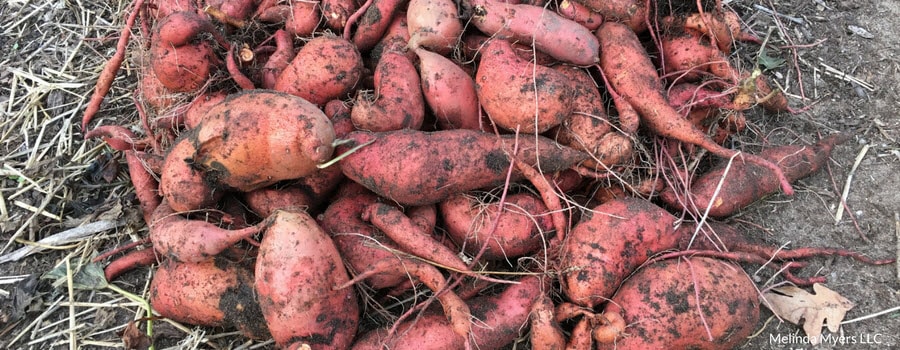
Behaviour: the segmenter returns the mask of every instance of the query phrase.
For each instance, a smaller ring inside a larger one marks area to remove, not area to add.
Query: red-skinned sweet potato
[[[281,347],[306,345],[316,348],[343,349],[350,347],[356,332],[360,315],[355,293],[352,289],[335,290],[334,288],[350,280],[337,249],[331,239],[307,213],[292,211],[279,211],[271,216],[261,243],[255,273],[255,285],[258,292],[261,309],[276,343]]]
[[[172,92],[193,92],[197,91],[206,84],[218,61],[209,42],[201,38],[203,34],[212,33],[216,31],[215,27],[206,19],[193,12],[176,12],[167,16],[157,23],[151,41],[150,53],[152,69],[162,85]]]
[[[440,202],[452,194],[499,185],[505,181],[511,161],[509,157],[514,143],[518,142],[519,157],[533,164],[538,156],[544,172],[553,172],[564,169],[585,158],[585,154],[563,146],[543,137],[520,137],[517,141],[513,135],[496,136],[471,130],[453,130],[430,132],[403,130],[383,133],[354,132],[348,135],[351,145],[360,145],[371,142],[340,161],[341,167],[346,176],[388,199],[409,205],[422,205]],[[406,176],[412,173],[429,175],[425,176]]]
[[[677,246],[678,238],[675,233],[674,223],[676,218],[663,209],[646,200],[634,198],[624,198],[602,204],[585,213],[578,224],[573,228],[564,244],[561,262],[563,289],[566,296],[573,303],[587,307],[594,307],[605,302],[628,275],[653,255],[667,249]]]
[[[329,28],[339,33],[343,32],[349,18],[359,7],[357,0],[322,0],[320,4],[322,13],[325,20],[325,25]]]
[[[376,45],[392,22],[396,14],[403,8],[404,0],[369,0],[370,4],[358,22],[354,33],[351,40],[361,52],[369,51]],[[345,36],[349,40],[350,38]]]
[[[497,222],[499,203],[495,202],[480,204],[475,198],[468,194],[455,195],[440,203],[441,214],[447,234],[455,240],[470,256],[474,256],[482,250],[482,246],[487,245],[481,257],[488,260],[500,260],[513,258],[539,251],[549,239],[548,235],[552,232],[553,228],[549,215],[546,215],[547,209],[539,197],[528,193],[520,193],[506,196],[503,213]]]
[[[568,0],[563,0],[559,5],[557,9],[558,13],[565,18],[572,20],[593,31],[597,29],[603,22],[603,16],[599,13],[594,11],[581,3]]]
[[[419,59],[418,64],[424,98],[433,114],[436,116],[438,124],[441,129],[463,129],[482,130],[480,119],[480,107],[476,91],[474,79],[453,61],[439,54],[419,48],[414,50]]]
[[[504,40],[491,40],[482,49],[480,62],[475,78],[477,95],[480,103],[494,124],[508,130],[518,130],[523,133],[542,133],[559,124],[572,113],[574,94],[574,87],[566,76],[551,68],[537,65],[516,55],[511,44]]]
[[[659,195],[667,204],[701,214],[706,213],[713,217],[726,217],[766,196],[777,192],[780,184],[770,169],[735,159],[726,175],[727,162],[709,171],[690,183],[689,199],[678,195],[674,189],[667,189]],[[833,147],[848,139],[846,134],[835,134],[821,140],[813,146],[790,145],[766,149],[760,155],[770,160],[779,166],[790,181],[794,181],[812,174],[819,170],[829,159]],[[722,185],[717,197],[712,198],[721,181]]]
[[[719,260],[701,257],[685,259],[669,259],[641,268],[621,286],[604,311],[604,315],[609,321],[623,316],[627,326],[617,339],[597,339],[597,349],[640,349],[665,348],[732,349],[743,343],[755,329],[759,318],[759,301],[757,288],[740,266]],[[607,331],[602,327],[597,327],[594,334]]]
[[[362,57],[353,44],[339,37],[324,35],[308,41],[298,52],[289,65],[278,78],[274,89],[301,97],[316,105],[323,105],[331,100],[344,98],[356,85],[362,75],[363,69]]]
[[[256,339],[264,339],[270,336],[258,302],[253,284],[254,280],[251,268],[243,264],[230,262],[223,259],[209,259],[196,263],[182,263],[169,260],[162,263],[154,275],[150,286],[149,301],[154,310],[164,317],[180,322],[209,327],[233,326],[238,328],[245,336]]]
[[[166,156],[160,175],[159,191],[175,212],[185,212],[202,208],[212,208],[224,193],[224,191],[216,189],[204,176],[203,172],[195,166],[194,158],[197,149],[189,134],[183,134],[169,150]]]
[[[382,54],[375,70],[374,81],[376,88],[374,99],[368,93],[360,93],[352,109],[351,118],[357,129],[378,132],[405,129],[420,129],[424,121],[424,100],[419,77],[412,62],[404,54],[394,51],[382,52]]]
[[[479,30],[489,36],[499,39],[509,38],[522,43],[533,43],[535,48],[561,61],[578,65],[590,65],[597,62],[599,45],[596,39],[587,28],[552,11],[539,6],[524,4],[510,4],[502,1],[492,0],[467,0],[475,9],[472,22]]]
[[[299,36],[308,36],[312,34],[318,26],[321,16],[318,2],[298,0],[290,0],[285,4],[280,4],[279,1],[272,0],[262,2],[257,10],[257,18],[261,21],[269,23],[284,23],[284,29],[289,33]]]
[[[460,37],[463,27],[460,21],[456,3],[452,0],[410,0],[407,9],[407,19],[410,35],[409,48],[414,49],[423,47],[443,55],[447,55],[452,51]]]
[[[623,23],[636,33],[642,33],[647,29],[648,13],[647,0],[573,0],[581,3],[603,16],[604,21],[609,22],[616,22]]]
[[[186,218],[173,210],[165,200],[155,209],[150,225],[150,238],[153,243],[154,248],[160,255],[179,262],[199,262],[207,260],[219,254],[242,240],[249,238],[260,231],[260,225],[231,230],[223,228],[206,221]]]

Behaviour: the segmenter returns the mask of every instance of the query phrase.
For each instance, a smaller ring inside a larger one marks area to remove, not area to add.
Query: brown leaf
[[[126,350],[145,350],[149,349],[151,342],[149,337],[141,331],[139,330],[134,321],[130,321],[122,332],[121,336]]]
[[[768,302],[767,306],[779,317],[792,323],[799,324],[801,319],[805,320],[803,324],[803,329],[809,338],[812,345],[817,345],[821,338],[822,328],[826,323],[830,332],[837,332],[847,311],[854,307],[854,303],[835,292],[820,284],[814,284],[813,289],[816,294],[811,294],[803,289],[793,286],[774,288],[769,292],[764,293],[764,297]]]

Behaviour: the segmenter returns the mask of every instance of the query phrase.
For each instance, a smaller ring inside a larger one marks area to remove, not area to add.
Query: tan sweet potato
[[[542,137],[521,137],[517,141],[513,135],[497,136],[470,130],[453,130],[430,132],[404,130],[384,133],[353,132],[346,138],[352,141],[349,146],[372,142],[344,158],[340,163],[345,176],[386,198],[408,205],[420,205],[438,203],[453,194],[480,188],[495,186],[504,183],[511,162],[509,157],[514,143],[518,141],[520,158],[533,163],[539,156],[542,169],[546,172],[554,172],[568,167],[586,157],[583,153],[561,146],[550,140]],[[406,174],[428,174],[425,176],[412,176]]]
[[[332,99],[342,99],[350,93],[356,85],[362,75],[363,67],[362,57],[354,45],[348,41],[336,36],[323,35],[314,38],[306,43],[298,52],[289,65],[277,79],[274,89],[301,97],[316,105],[323,105]]]
[[[537,65],[516,55],[511,44],[504,40],[491,40],[482,48],[480,63],[475,76],[476,90],[479,101],[489,117],[497,125],[508,130],[518,130],[523,133],[542,133],[559,124],[572,113],[575,92],[570,81],[566,76],[551,68]]]
[[[281,347],[306,345],[316,348],[328,348],[341,349],[349,347],[355,335],[360,315],[355,293],[352,289],[333,290],[338,286],[350,280],[337,249],[331,239],[307,213],[292,211],[278,211],[271,217],[260,247],[255,273],[255,285],[258,292],[261,309],[276,343]]]
[[[561,262],[561,270],[566,271],[562,276],[563,291],[571,302],[587,307],[594,307],[603,303],[609,298],[624,279],[651,256],[660,252],[677,246],[678,238],[675,233],[674,223],[676,218],[663,209],[646,200],[634,198],[623,198],[605,203],[584,214],[579,223],[573,228],[564,244]]]
[[[696,257],[687,259],[668,259],[640,269],[622,285],[605,310],[604,315],[609,319],[614,319],[618,316],[624,317],[627,326],[616,340],[606,342],[598,341],[597,349],[640,349],[663,348],[723,349],[732,349],[743,343],[756,328],[759,317],[759,302],[757,288],[742,269],[737,265],[709,258]],[[604,332],[603,327],[598,327],[594,332]]]
[[[242,191],[249,191],[267,186],[283,180],[294,179],[312,174],[318,170],[317,165],[329,159],[332,155],[335,132],[332,123],[322,111],[302,98],[269,90],[250,90],[228,96],[225,100],[210,109],[197,128],[193,129],[191,137],[196,145],[196,153],[193,158],[195,165],[203,169],[208,180],[221,186]]]

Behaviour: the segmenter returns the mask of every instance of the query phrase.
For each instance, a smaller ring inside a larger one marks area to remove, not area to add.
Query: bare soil
[[[78,124],[95,80],[106,59],[112,55],[129,1],[98,2],[94,1],[63,2],[12,0],[0,3],[0,157],[0,257],[51,235],[103,220],[116,226],[26,257],[0,263],[0,348],[20,349],[77,348],[122,348],[120,332],[129,321],[143,316],[140,307],[108,288],[69,291],[67,284],[35,279],[66,260],[74,264],[82,257],[142,238],[147,234],[121,159],[96,140],[84,141]],[[846,247],[878,259],[900,256],[900,122],[900,85],[900,3],[895,0],[849,1],[800,0],[764,1],[725,1],[740,14],[749,28],[779,48],[768,55],[785,61],[765,73],[784,87],[794,108],[813,106],[799,115],[748,114],[749,128],[735,144],[753,151],[765,144],[813,143],[822,135],[840,131],[854,135],[851,141],[836,148],[828,168],[795,184],[795,196],[773,195],[730,218],[763,242],[790,247],[815,246]],[[870,266],[845,258],[818,258],[798,273],[804,276],[827,276],[827,286],[855,303],[839,333],[833,334],[818,349],[900,349],[900,266]],[[181,348],[272,348],[272,344],[251,342],[220,329],[189,329],[188,334],[164,322],[156,322],[155,332],[167,340],[161,344]],[[811,349],[800,326],[778,322],[764,306],[758,332],[741,348],[754,349]],[[105,103],[99,123],[138,124],[130,95],[136,79],[136,68],[126,65]],[[139,295],[145,292],[151,269],[140,269],[116,281],[116,286]],[[742,45],[735,51],[735,60],[746,64],[756,58],[758,46]],[[771,276],[770,270],[757,271],[758,266],[745,266],[762,290]],[[842,201],[846,208],[839,222],[835,219]]]

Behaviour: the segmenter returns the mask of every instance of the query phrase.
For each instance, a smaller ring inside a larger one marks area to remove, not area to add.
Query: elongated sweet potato
[[[356,30],[352,36],[352,42],[362,52],[369,51],[376,45],[392,22],[396,14],[403,8],[404,0],[375,0],[370,2],[369,6],[359,19]],[[345,38],[350,39],[346,34]]]
[[[475,198],[467,194],[454,195],[439,204],[446,231],[469,255],[476,256],[486,244],[482,257],[488,260],[499,260],[518,257],[538,251],[548,239],[553,227],[545,205],[538,197],[529,193],[522,193],[507,196],[502,215],[497,223],[497,215],[500,208],[497,202],[480,204]]]
[[[491,40],[482,49],[480,62],[475,78],[477,95],[480,103],[492,121],[497,125],[508,130],[518,130],[523,133],[542,133],[559,124],[573,112],[574,87],[566,76],[551,68],[535,64],[516,55],[511,44],[504,40]]]
[[[165,200],[155,209],[150,225],[150,238],[156,251],[162,256],[181,262],[199,262],[207,260],[226,250],[242,240],[249,238],[260,231],[260,225],[231,230],[222,228],[212,223],[201,220],[185,218],[171,208]]]
[[[413,64],[404,54],[394,51],[383,52],[376,68],[374,79],[376,88],[374,100],[367,94],[361,94],[357,96],[356,104],[352,107],[351,118],[357,129],[378,132],[405,129],[420,129],[424,121],[425,107],[420,80]]]
[[[638,113],[644,125],[657,135],[700,146],[715,155],[724,158],[729,158],[739,155],[738,151],[726,148],[714,142],[711,138],[682,118],[668,102],[662,92],[662,84],[656,70],[636,34],[622,23],[606,22],[597,30],[596,35],[600,39],[602,51],[600,66],[615,91],[622,96]],[[785,194],[792,195],[793,191],[789,181],[782,170],[774,163],[756,155],[740,153],[744,160],[771,169]]]
[[[439,54],[420,48],[414,50],[419,59],[418,64],[424,98],[436,118],[441,129],[464,129],[481,130],[480,109],[474,79],[453,61]]]
[[[535,48],[559,60],[577,65],[590,65],[597,62],[599,46],[596,38],[592,35],[590,30],[574,21],[567,19],[552,11],[539,6],[524,4],[511,4],[503,1],[491,0],[467,0],[475,9],[472,23],[482,32],[489,36],[500,39],[508,38],[523,43],[533,44]]]
[[[356,85],[362,75],[363,67],[362,57],[354,45],[348,41],[336,36],[323,35],[314,38],[306,43],[296,54],[290,64],[277,79],[274,89],[280,91],[299,96],[316,105],[323,105],[331,100],[344,98]]]
[[[331,239],[307,213],[292,211],[278,211],[272,216],[260,246],[255,273],[255,285],[258,292],[261,309],[276,343],[281,347],[306,345],[316,348],[328,348],[341,349],[349,347],[355,335],[360,314],[353,289],[334,290],[333,288],[350,280],[339,253]]]
[[[687,259],[668,259],[640,269],[621,286],[604,311],[604,316],[608,319],[623,317],[627,325],[622,334],[614,340],[606,339],[598,340],[597,349],[644,349],[663,348],[732,349],[744,342],[756,327],[759,317],[759,302],[757,288],[742,269],[737,265],[709,258],[696,257]],[[598,327],[594,333],[606,331],[602,327]]]
[[[421,47],[427,48],[442,55],[447,55],[454,49],[464,27],[460,21],[456,3],[452,0],[410,0],[407,9],[407,19],[410,35],[409,48],[414,49]]]
[[[563,289],[566,296],[573,303],[587,307],[594,307],[606,301],[626,277],[652,255],[677,246],[678,238],[675,233],[674,223],[676,218],[663,209],[646,200],[629,197],[615,200],[605,203],[584,214],[580,222],[573,228],[564,244],[561,262]]]
[[[379,195],[405,205],[422,205],[440,202],[452,194],[503,184],[511,163],[509,156],[516,141],[520,157],[533,164],[538,157],[543,171],[548,173],[564,169],[585,158],[585,154],[563,146],[543,137],[520,137],[517,141],[513,135],[496,136],[471,130],[453,130],[429,132],[403,130],[383,133],[354,132],[348,135],[351,146],[373,142],[344,158],[340,163],[345,176],[363,185]],[[429,174],[425,176],[412,176],[406,174]]]
[[[256,294],[253,283],[254,279],[251,268],[243,264],[233,263],[222,259],[216,260],[208,259],[197,263],[182,263],[169,260],[162,263],[154,275],[150,287],[149,300],[154,310],[164,317],[180,322],[203,326],[218,327],[237,327],[247,338],[264,339],[270,337]]]
[[[249,191],[267,186],[283,180],[293,179],[309,175],[317,171],[317,165],[329,159],[332,154],[335,135],[333,125],[324,113],[315,106],[302,98],[269,90],[249,90],[228,96],[224,101],[212,107],[197,128],[193,129],[191,137],[196,145],[195,165],[203,169],[208,180],[221,186],[242,191]]]
[[[678,195],[674,189],[666,189],[660,194],[660,198],[670,205],[701,214],[706,212],[713,217],[723,217],[731,215],[764,197],[778,191],[780,185],[771,169],[736,159],[726,174],[727,163],[718,166],[691,182],[688,199]],[[849,137],[845,134],[835,134],[822,139],[813,146],[790,145],[765,149],[760,155],[779,165],[789,181],[795,181],[818,171],[828,160],[834,146],[843,142]],[[722,185],[717,197],[712,198],[721,181]]]

